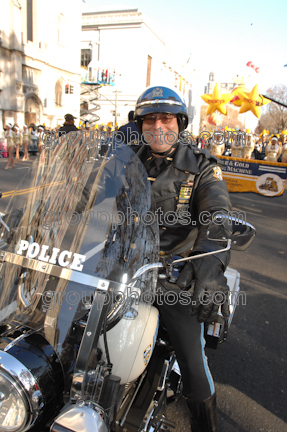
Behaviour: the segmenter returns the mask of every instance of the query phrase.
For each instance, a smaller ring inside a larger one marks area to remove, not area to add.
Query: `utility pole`
[[[120,91],[116,90],[112,93],[115,93],[115,119],[114,126],[116,126],[117,120],[117,94],[119,93],[123,93]]]

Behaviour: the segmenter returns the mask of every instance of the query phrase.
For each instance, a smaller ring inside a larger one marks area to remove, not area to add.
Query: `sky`
[[[287,84],[287,56],[287,0],[281,0],[181,0],[177,1],[165,0],[105,0],[105,5],[97,0],[86,0],[83,4],[83,12],[117,10],[129,8],[136,9],[143,13],[150,26],[159,37],[165,42],[171,53],[175,55],[183,65],[188,61],[197,72],[201,82],[207,84],[210,71],[215,72],[215,82],[232,82],[232,78],[237,75],[246,77],[250,90],[255,84],[259,85],[260,93],[264,93],[268,88],[278,84]],[[261,70],[257,73],[245,64],[250,61]]]

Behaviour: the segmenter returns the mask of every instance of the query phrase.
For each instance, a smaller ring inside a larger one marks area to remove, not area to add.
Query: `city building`
[[[207,94],[212,94],[216,83],[214,76],[214,72],[210,72],[209,76],[209,80],[207,84],[204,89],[204,93]],[[233,82],[225,83],[218,83],[220,86],[220,91],[223,93],[227,93],[232,92],[232,91],[237,85],[234,81]]]
[[[21,127],[25,124],[35,123],[37,125],[45,123],[46,127],[54,127],[63,122],[65,113],[70,113],[77,117],[79,116],[80,84],[80,48],[82,0],[52,0],[48,3],[42,0],[1,0],[1,7],[0,78],[0,133],[3,134],[2,126],[7,122],[16,123]]]
[[[183,65],[170,53],[164,42],[157,34],[156,30],[149,25],[148,21],[138,9],[119,10],[98,12],[85,12],[82,16],[81,63],[84,81],[89,76],[93,82],[102,82],[102,86],[99,90],[100,96],[97,101],[98,107],[99,124],[111,122],[121,125],[127,122],[128,112],[134,109],[137,97],[150,85],[166,85],[175,89],[186,99],[190,124],[188,128],[197,134],[199,123],[200,113],[199,86],[195,73],[189,64]]]

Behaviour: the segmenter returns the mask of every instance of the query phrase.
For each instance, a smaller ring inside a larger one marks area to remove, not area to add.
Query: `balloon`
[[[249,62],[247,62],[246,66],[250,67],[254,69],[256,73],[259,73],[260,69],[260,68],[255,66],[250,60]]]
[[[212,94],[206,94],[201,96],[202,99],[209,105],[207,111],[207,115],[211,114],[216,110],[227,116],[226,105],[233,97],[233,95],[229,93],[221,95],[217,83],[215,87]]]
[[[214,125],[215,125],[214,120],[213,122],[212,114],[208,116],[207,119],[209,124]]]
[[[248,111],[251,110],[254,115],[258,118],[260,118],[261,112],[260,107],[271,102],[271,101],[266,98],[265,98],[259,94],[258,84],[256,84],[253,89],[249,93],[241,91],[238,91],[238,95],[242,103],[239,113],[243,113]]]
[[[231,91],[232,95],[234,95],[233,99],[231,101],[232,104],[239,107],[240,106],[242,105],[242,102],[239,97],[238,92],[240,91],[247,92],[248,94],[249,90],[243,85],[240,85]]]
[[[213,112],[213,113],[209,115],[208,120],[209,124],[216,126],[220,124],[222,120],[220,115],[219,112]]]

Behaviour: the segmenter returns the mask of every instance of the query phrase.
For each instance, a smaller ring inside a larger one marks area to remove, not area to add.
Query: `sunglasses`
[[[154,124],[157,120],[160,120],[162,124],[167,124],[171,122],[177,116],[174,114],[161,114],[159,115],[147,115],[144,117],[143,118],[143,122],[146,124],[150,125]]]

